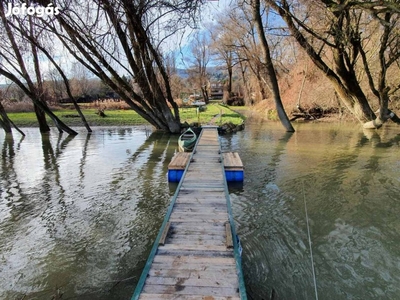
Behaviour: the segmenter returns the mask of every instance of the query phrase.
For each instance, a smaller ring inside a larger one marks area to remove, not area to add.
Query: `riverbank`
[[[206,110],[198,114],[195,107],[180,108],[181,123],[190,125],[197,124],[201,125],[208,124],[221,126],[225,124],[242,125],[245,119],[244,115],[234,111],[229,107],[219,104],[208,104]],[[130,109],[126,110],[104,110],[105,117],[100,116],[99,111],[93,108],[87,109],[83,108],[82,111],[86,119],[90,126],[131,126],[148,125],[147,121],[134,111]],[[37,120],[34,112],[10,112],[7,116],[19,127],[38,127]],[[66,124],[71,127],[83,126],[82,121],[76,111],[71,109],[60,109],[54,111],[54,114],[62,120]],[[53,125],[51,120],[48,118],[49,126]]]

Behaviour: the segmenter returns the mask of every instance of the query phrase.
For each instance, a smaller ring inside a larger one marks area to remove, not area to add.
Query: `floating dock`
[[[240,299],[247,299],[241,265],[241,248],[236,233],[231,211],[230,202],[225,173],[224,157],[221,153],[218,133],[216,127],[204,127],[193,151],[190,155],[172,201],[133,295],[131,299],[201,299],[205,300]]]
[[[227,152],[222,154],[222,158],[224,163],[225,177],[227,182],[243,182],[244,178],[244,169],[243,164],[238,153],[234,152]],[[172,159],[168,166],[168,182],[179,182],[183,175],[185,169],[191,157],[191,153],[185,152],[177,152]]]

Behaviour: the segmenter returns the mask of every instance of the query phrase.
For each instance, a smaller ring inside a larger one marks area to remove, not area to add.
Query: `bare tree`
[[[259,0],[253,0],[251,3],[254,21],[258,34],[262,51],[262,60],[263,68],[265,76],[262,77],[262,80],[267,84],[270,89],[272,93],[279,118],[282,124],[285,128],[287,132],[293,132],[295,131],[285,111],[281,100],[279,87],[278,82],[273,63],[271,58],[269,45],[265,35],[264,28],[261,15],[261,6]]]
[[[0,54],[1,59],[0,64],[0,74],[4,76],[19,86],[33,102],[41,133],[50,131],[44,114],[47,114],[53,121],[60,132],[64,131],[75,136],[77,133],[66,125],[56,116],[51,111],[47,105],[45,99],[45,94],[43,89],[41,73],[38,56],[37,48],[34,44],[23,38],[17,31],[13,30],[14,26],[20,26],[25,23],[28,30],[27,33],[33,39],[37,39],[32,18],[30,15],[27,19],[7,19],[5,15],[4,3],[0,3],[0,11],[1,25],[4,29],[3,35],[0,44],[2,50]],[[34,69],[35,79],[32,78],[27,66],[27,60],[28,64],[33,63]],[[24,55],[24,52],[29,52],[32,56]],[[18,44],[18,38],[21,44]]]
[[[211,38],[212,42],[210,46],[212,49],[216,57],[216,60],[222,62],[227,72],[228,76],[228,81],[226,85],[226,94],[224,94],[224,101],[228,100],[232,95],[233,72],[236,64],[238,64],[238,60],[235,54],[235,36],[230,33],[225,27],[224,24],[227,20],[226,18],[220,18],[218,24],[213,26],[210,30],[211,34]]]
[[[313,1],[296,1],[297,5],[292,5],[292,1],[284,0],[278,1],[266,0],[265,2],[279,14],[286,23],[288,29],[297,42],[306,52],[313,62],[327,77],[331,82],[340,98],[345,105],[360,122],[368,124],[364,126],[378,128],[388,119],[397,120],[397,116],[388,109],[389,93],[394,90],[394,86],[389,83],[386,75],[388,71],[398,60],[400,56],[399,39],[399,1],[327,1],[323,0]],[[363,88],[359,75],[362,71],[367,78],[369,87],[374,97],[378,100],[379,115],[377,118],[372,108],[375,103],[367,98],[367,91]],[[370,54],[372,49],[370,41],[375,35],[378,46],[378,62],[376,62],[375,56]]]
[[[192,59],[190,61],[191,65],[190,72],[193,78],[195,87],[201,90],[202,96],[206,104],[209,102],[208,88],[208,84],[209,80],[207,70],[207,65],[209,64],[211,57],[210,42],[208,36],[204,33],[196,33],[193,39],[191,46]]]
[[[254,98],[250,95],[255,92],[260,94],[260,100],[267,99],[269,96],[266,84],[262,81],[263,64],[261,59],[262,55],[261,50],[257,36],[257,32],[254,24],[251,6],[242,1],[239,6],[235,8],[228,13],[229,19],[224,25],[224,28],[228,35],[233,38],[232,50],[234,51],[236,63],[239,65],[243,83],[247,92],[249,98]],[[256,82],[256,89],[249,83],[253,81]],[[250,79],[254,76],[255,80]]]
[[[178,108],[172,96],[169,78],[163,59],[161,46],[166,39],[180,29],[193,23],[199,7],[203,1],[158,1],[154,0],[138,1],[119,0],[115,1],[107,0],[87,1],[84,5],[78,0],[62,0],[54,2],[62,12],[50,21],[42,18],[42,28],[53,32],[74,57],[92,73],[100,79],[122,97],[127,104],[145,119],[157,128],[172,132],[180,132],[180,120]],[[121,74],[126,75],[134,80],[134,84],[129,84],[123,79]],[[51,2],[45,0],[37,1],[45,6]],[[134,89],[135,84],[140,88],[140,92]]]

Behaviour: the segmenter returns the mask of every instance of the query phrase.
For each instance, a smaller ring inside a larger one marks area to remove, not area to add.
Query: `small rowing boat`
[[[188,152],[192,151],[194,146],[196,142],[197,136],[195,132],[190,128],[188,128],[179,138],[178,140],[179,150],[183,152]]]

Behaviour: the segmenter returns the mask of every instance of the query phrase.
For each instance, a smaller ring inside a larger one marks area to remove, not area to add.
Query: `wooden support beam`
[[[233,248],[233,243],[232,236],[231,227],[229,222],[227,222],[225,223],[226,239],[226,247],[229,248]]]
[[[159,245],[164,245],[165,243],[166,238],[168,234],[169,229],[171,224],[171,222],[167,222],[165,227],[162,233],[159,243]]]

